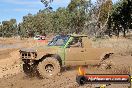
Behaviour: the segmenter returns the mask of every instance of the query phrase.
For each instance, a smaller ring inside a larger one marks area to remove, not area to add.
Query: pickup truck
[[[56,75],[60,72],[62,67],[68,66],[72,66],[89,65],[96,65],[98,64],[105,59],[109,58],[109,56],[113,53],[111,48],[93,48],[92,45],[91,40],[86,35],[70,34],[68,35],[57,35],[45,46],[41,46],[35,47],[28,49],[21,49],[20,52],[20,58],[23,62],[23,71],[27,74],[32,73],[32,71],[36,70],[40,75],[42,77],[50,78]],[[35,68],[37,69],[34,69]]]

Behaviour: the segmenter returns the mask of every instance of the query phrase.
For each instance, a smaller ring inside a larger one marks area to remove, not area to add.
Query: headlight
[[[24,59],[33,59],[37,58],[37,53],[33,52],[32,53],[30,52],[21,52],[20,55],[21,58]]]

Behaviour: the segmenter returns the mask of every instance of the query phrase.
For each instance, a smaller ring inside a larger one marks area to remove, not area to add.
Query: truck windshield
[[[64,46],[68,40],[69,38],[69,36],[67,35],[59,35],[55,37],[54,37],[51,42],[50,41],[48,45],[51,46]]]

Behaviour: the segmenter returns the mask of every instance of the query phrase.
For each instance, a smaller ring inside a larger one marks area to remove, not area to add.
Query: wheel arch
[[[44,55],[40,60],[39,58],[39,62],[41,62],[48,57],[53,57],[59,61],[60,66],[62,66],[62,61],[61,57],[57,54],[46,54],[48,55]]]
[[[103,61],[107,59],[112,55],[115,53],[112,52],[106,52],[102,54],[100,58],[101,61]]]

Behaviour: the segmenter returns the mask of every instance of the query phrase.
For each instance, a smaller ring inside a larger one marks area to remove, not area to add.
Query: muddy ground
[[[36,76],[32,77],[27,76],[23,73],[22,68],[22,63],[19,59],[19,52],[18,52],[20,48],[26,47],[30,47],[34,46],[43,45],[46,43],[44,42],[39,42],[35,41],[32,39],[27,39],[23,40],[10,38],[6,39],[1,38],[0,41],[0,88],[96,88],[94,87],[99,85],[94,85],[86,84],[83,86],[79,86],[76,82],[76,76],[78,73],[78,67],[66,68],[65,69],[65,70],[56,77],[52,79],[42,79]],[[111,56],[108,60],[112,61],[113,65],[113,68],[118,66],[121,69],[125,69],[123,68],[121,67],[129,66],[131,65],[132,61],[132,56],[129,54],[122,55],[118,54],[114,54],[116,55]],[[87,72],[90,73],[112,73],[114,72],[110,69],[105,69],[101,67],[96,67],[88,66],[87,68]],[[107,88],[128,88],[127,85],[110,85],[112,86],[108,86]],[[124,68],[126,69],[127,68],[129,67]]]

